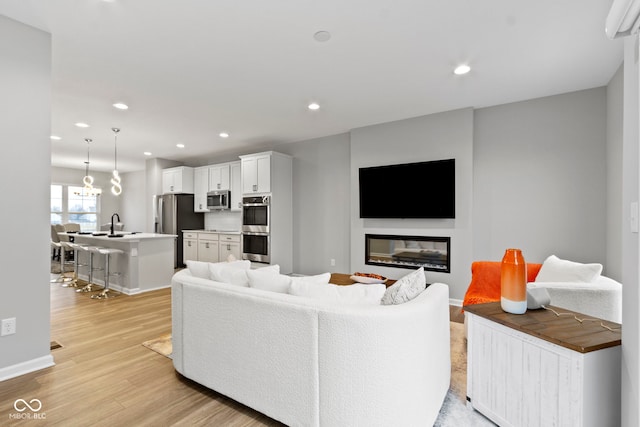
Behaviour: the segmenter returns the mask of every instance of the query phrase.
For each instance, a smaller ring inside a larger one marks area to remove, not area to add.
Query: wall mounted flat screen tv
[[[359,186],[360,218],[455,218],[455,159],[442,160],[359,168]]]

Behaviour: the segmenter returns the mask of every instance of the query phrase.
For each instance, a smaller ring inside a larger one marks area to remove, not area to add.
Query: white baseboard
[[[453,306],[462,307],[463,301],[463,300],[458,299],[454,299],[450,298],[449,300],[449,304]]]
[[[27,361],[0,369],[0,382],[12,378],[26,374],[35,371],[47,368],[55,365],[53,357],[50,353],[49,355]]]

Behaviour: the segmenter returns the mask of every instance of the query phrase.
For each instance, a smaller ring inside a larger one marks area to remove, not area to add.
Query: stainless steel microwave
[[[207,193],[207,208],[210,210],[222,210],[230,208],[230,192],[227,190],[223,190],[221,191],[213,191]]]

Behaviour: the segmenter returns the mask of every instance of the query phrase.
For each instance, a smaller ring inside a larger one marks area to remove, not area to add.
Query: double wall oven
[[[266,263],[270,263],[270,196],[258,196],[244,197],[242,205],[242,245],[243,251],[242,258],[253,261]]]

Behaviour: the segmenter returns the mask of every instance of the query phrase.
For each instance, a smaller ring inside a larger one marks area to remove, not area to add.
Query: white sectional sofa
[[[431,426],[436,419],[450,384],[449,288],[443,284],[432,284],[415,298],[403,304],[386,306],[337,304],[303,297],[228,284],[193,276],[186,268],[175,274],[172,281],[173,364],[180,374],[290,426]]]

